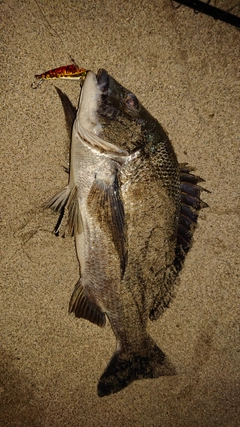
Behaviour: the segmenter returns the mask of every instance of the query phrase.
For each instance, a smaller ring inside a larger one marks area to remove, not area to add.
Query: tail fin
[[[149,338],[148,344],[144,350],[138,353],[126,353],[122,351],[116,351],[113,356],[101,377],[98,384],[98,396],[101,397],[116,393],[126,387],[132,382],[139,379],[144,379],[157,378],[161,376],[170,376],[176,374],[175,368],[171,364],[166,356],[154,342]]]

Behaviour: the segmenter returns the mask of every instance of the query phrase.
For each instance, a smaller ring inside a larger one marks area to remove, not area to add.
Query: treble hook
[[[44,81],[44,79],[38,79],[40,80],[35,79],[37,80],[31,83],[31,88],[33,89],[37,89]]]

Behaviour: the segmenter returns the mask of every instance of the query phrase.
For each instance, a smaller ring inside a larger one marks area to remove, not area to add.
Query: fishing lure
[[[68,65],[49,70],[41,74],[39,74],[35,75],[35,79],[38,81],[32,83],[31,86],[33,89],[37,89],[44,81],[44,80],[51,79],[62,79],[77,80],[81,81],[85,80],[87,72],[87,70],[83,68],[78,67],[76,64],[72,64]]]

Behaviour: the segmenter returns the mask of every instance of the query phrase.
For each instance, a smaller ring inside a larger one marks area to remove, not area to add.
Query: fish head
[[[82,88],[80,97],[76,123],[78,127],[88,132],[88,139],[91,138],[90,134],[95,134],[98,138],[99,145],[104,149],[120,153],[124,155],[130,154],[147,144],[148,137],[153,134],[152,130],[156,121],[141,104],[136,95],[124,87],[119,83],[104,69],[100,69],[97,74],[91,71],[88,72]]]
[[[96,78],[98,83],[98,87],[101,91],[102,95],[99,101],[97,113],[99,122],[101,125],[101,137],[107,140],[111,143],[117,145],[124,150],[126,150],[130,153],[138,149],[146,144],[149,135],[153,133],[154,124],[156,121],[142,105],[135,94],[123,86],[117,81],[104,69],[99,69]]]
[[[98,82],[99,87],[103,93],[103,96],[101,106],[101,110],[98,111],[104,114],[108,114],[110,118],[115,118],[116,115],[124,116],[129,118],[129,120],[137,119],[141,118],[142,106],[135,95],[130,91],[124,87],[111,76],[108,73],[105,69],[99,69],[96,77]]]

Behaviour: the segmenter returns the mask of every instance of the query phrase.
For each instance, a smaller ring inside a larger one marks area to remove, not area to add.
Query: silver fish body
[[[156,320],[172,299],[176,278],[191,244],[192,234],[197,220],[198,210],[205,205],[200,199],[199,178],[191,174],[187,167],[179,165],[170,141],[161,126],[140,103],[136,96],[122,86],[104,70],[99,70],[97,77],[92,71],[88,73],[81,92],[79,105],[72,132],[70,174],[68,186],[48,201],[46,205],[59,212],[67,206],[69,215],[68,222],[70,233],[75,236],[76,249],[80,267],[80,277],[70,301],[69,311],[102,327],[108,317],[117,341],[116,350],[98,385],[98,395],[102,396],[117,392],[135,380],[175,374],[175,370],[168,359],[146,332],[148,318]]]

